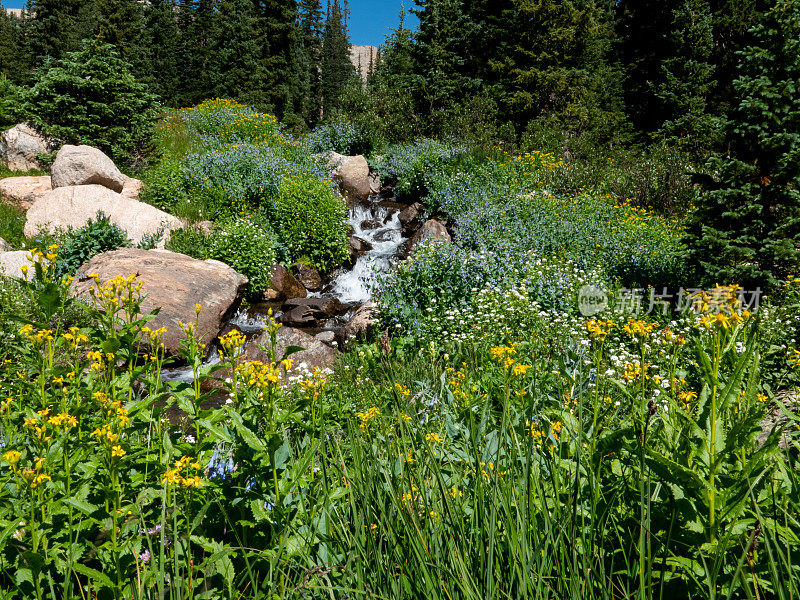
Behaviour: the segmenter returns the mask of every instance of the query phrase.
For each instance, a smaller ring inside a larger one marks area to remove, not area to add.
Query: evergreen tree
[[[800,0],[779,0],[766,16],[764,23],[753,30],[754,43],[741,53],[739,76],[734,83],[737,105],[726,125],[728,153],[713,156],[708,167],[717,175],[717,184],[706,194],[696,212],[687,236],[691,259],[707,283],[737,283],[749,287],[760,285],[769,290],[776,289],[783,278],[800,270],[800,94]]]
[[[213,96],[230,97],[249,104],[263,104],[265,100],[261,92],[260,81],[260,53],[257,43],[256,17],[252,0],[220,0],[217,9],[217,45],[214,52],[211,70],[216,78],[213,84]]]
[[[179,91],[176,98],[181,106],[192,106],[211,96],[212,81],[216,80],[216,74],[212,72],[213,53],[215,46],[215,16],[216,0],[180,0],[177,19],[180,35],[179,58]]]
[[[81,48],[83,40],[92,36],[97,32],[96,26],[98,19],[96,0],[27,0],[25,7],[25,17],[22,21],[24,49],[31,64],[39,66],[53,60],[57,60],[66,55]]]
[[[11,18],[3,7],[0,1],[0,74],[10,77],[15,69],[15,63],[18,57],[17,54],[15,35],[15,25]]]
[[[348,81],[355,77],[355,70],[350,59],[350,44],[344,22],[344,13],[339,0],[333,0],[332,5],[329,0],[324,32],[323,53],[321,68],[321,80],[320,84],[323,103],[323,114],[326,118],[339,107],[341,92]]]
[[[116,48],[122,58],[137,65],[141,60],[142,10],[142,4],[137,0],[96,0],[99,13],[99,32],[102,39]]]
[[[448,112],[460,100],[477,92],[480,86],[470,52],[469,42],[472,38],[472,23],[464,11],[462,0],[414,0],[418,8],[411,11],[419,17],[420,23],[415,40],[414,57],[417,73],[415,85],[419,107],[424,114],[433,115],[440,113],[437,120],[445,120],[444,112]]]
[[[514,122],[521,126],[533,119],[549,123],[548,127],[556,127],[567,139],[589,133],[604,139],[618,134],[623,118],[620,77],[609,57],[613,34],[610,7],[592,0],[514,0],[518,9],[516,43],[508,65],[508,78],[503,82]]]
[[[323,38],[324,30],[322,5],[321,0],[299,0],[299,9],[300,34],[302,42],[304,79],[302,83],[306,86],[302,97],[303,101],[301,113],[309,125],[315,124],[320,119],[321,99],[321,84],[320,71],[322,60]]]
[[[298,8],[295,0],[255,0],[258,44],[261,49],[262,94],[264,98],[262,108],[272,111],[281,118],[295,112],[295,101],[297,101],[298,71],[301,61],[299,55],[301,44],[298,22]]]
[[[178,74],[180,39],[178,25],[176,21],[176,6],[174,0],[152,0],[143,7],[143,24],[142,62],[139,66],[140,76],[162,99],[164,103],[170,106],[177,106],[179,88]]]
[[[690,152],[698,160],[714,147],[719,130],[719,119],[710,114],[709,99],[715,85],[714,68],[710,61],[713,53],[713,36],[711,10],[707,0],[684,0],[681,6],[674,11],[672,40],[674,45],[672,55],[663,61],[664,80],[655,92],[665,107],[665,119],[658,133],[660,137],[674,146]]]

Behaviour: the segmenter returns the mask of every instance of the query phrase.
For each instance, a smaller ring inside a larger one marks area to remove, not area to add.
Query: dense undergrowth
[[[140,289],[134,276],[95,283],[95,307],[68,298],[66,282],[41,252],[23,282],[3,279],[0,289],[0,438],[0,589],[16,597],[181,598],[792,598],[800,594],[797,455],[799,419],[784,408],[795,396],[800,364],[797,340],[800,279],[789,279],[781,292],[756,304],[750,291],[731,286],[689,291],[692,275],[682,266],[683,211],[643,205],[635,191],[661,178],[609,165],[584,187],[565,184],[577,168],[545,153],[511,154],[428,140],[373,150],[370,161],[403,202],[417,201],[452,228],[454,241],[423,245],[376,289],[381,321],[377,339],[352,349],[332,373],[309,372],[296,387],[282,386],[291,355],[275,356],[276,323],[267,323],[269,363],[245,362],[239,352],[245,339],[235,330],[218,340],[198,340],[192,323],[181,324],[186,338],[179,356],[194,370],[195,383],[161,382],[160,369],[171,360],[139,309]],[[175,214],[214,221],[211,235],[189,228],[171,238],[170,246],[203,257],[216,256],[257,278],[268,262],[306,259],[326,269],[341,261],[345,214],[313,152],[352,149],[362,134],[340,123],[300,140],[285,135],[273,118],[228,102],[214,101],[169,117],[158,129],[162,159],[145,175],[147,200]],[[219,366],[203,362],[206,344],[220,354]],[[57,266],[71,249],[48,248]],[[164,419],[174,404],[188,417]],[[586,296],[604,303],[586,314]],[[219,392],[227,402],[206,403]]]

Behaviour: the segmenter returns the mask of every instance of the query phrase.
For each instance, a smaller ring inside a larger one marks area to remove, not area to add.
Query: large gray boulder
[[[124,277],[137,274],[136,282],[141,282],[143,298],[141,305],[142,314],[147,314],[156,308],[162,309],[148,325],[153,331],[163,327],[167,330],[162,339],[168,353],[173,355],[179,353],[181,340],[185,338],[179,322],[194,323],[198,318],[198,335],[206,345],[217,336],[229,317],[237,309],[247,278],[221,262],[213,260],[201,261],[182,254],[159,250],[144,250],[124,248],[97,255],[78,270],[83,275],[98,274],[98,282],[102,283],[120,275]],[[78,277],[71,285],[71,294],[91,300],[90,291],[95,285],[94,280]],[[202,307],[198,317],[196,311],[197,303]]]
[[[20,279],[26,279],[31,280],[34,276],[34,267],[29,250],[20,250],[16,251],[8,251],[0,253],[0,275]],[[26,276],[23,272],[23,266],[28,268],[28,272]]]
[[[55,232],[57,229],[80,228],[101,211],[109,217],[110,221],[125,230],[128,236],[134,243],[138,243],[146,236],[153,236],[160,232],[164,233],[158,245],[162,248],[168,239],[171,230],[180,228],[184,225],[179,219],[152,206],[126,197],[100,185],[81,185],[57,188],[39,198],[28,210],[24,232],[27,237],[34,237],[41,231]]]
[[[330,174],[332,181],[338,181],[342,190],[350,201],[366,200],[372,192],[373,183],[370,178],[369,166],[364,156],[360,155],[352,156],[345,156],[331,151],[326,157],[328,166],[331,170]]]
[[[110,158],[98,149],[84,145],[77,146],[71,145],[64,145],[59,151],[51,169],[52,185],[53,189],[64,187],[96,184],[101,185],[115,192],[122,192],[125,184],[125,178]]]
[[[38,155],[50,153],[55,149],[58,143],[36,131],[27,123],[22,123],[0,133],[0,162],[13,171],[27,171],[41,168],[43,164],[38,160]]]
[[[451,242],[451,237],[443,223],[436,219],[430,219],[421,226],[412,237],[408,244],[408,255],[412,254],[417,246],[424,242],[436,242],[447,243]]]
[[[21,176],[19,177],[11,177],[0,180],[0,198],[4,203],[8,203],[19,207],[25,210],[29,209],[32,204],[52,190],[51,181],[51,176]]]

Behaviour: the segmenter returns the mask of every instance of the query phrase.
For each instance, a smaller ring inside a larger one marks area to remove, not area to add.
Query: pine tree
[[[179,60],[180,64],[178,102],[184,106],[194,105],[211,96],[213,82],[217,76],[211,71],[215,42],[215,18],[216,0],[181,0],[178,9],[178,24],[180,35]]]
[[[656,95],[663,102],[665,119],[658,132],[659,136],[674,146],[689,152],[698,160],[714,147],[719,134],[719,119],[710,113],[709,100],[715,85],[714,67],[711,63],[713,48],[713,35],[711,9],[707,0],[684,0],[683,4],[673,12],[673,54],[663,62],[664,82],[656,88]]]
[[[302,41],[304,78],[303,82],[306,87],[302,96],[303,102],[301,112],[307,123],[312,126],[319,120],[322,101],[320,87],[321,83],[320,72],[322,61],[323,38],[324,30],[322,5],[321,0],[299,0],[299,13],[300,33]]]
[[[141,78],[148,83],[149,87],[162,98],[163,102],[169,106],[177,106],[179,88],[178,75],[180,37],[176,15],[176,6],[174,0],[151,0],[143,7],[143,22],[142,63],[139,68]]]
[[[610,9],[592,0],[575,0],[568,2],[553,0],[517,0],[517,43],[506,68],[507,78],[502,82],[515,123],[521,126],[532,119],[550,123],[549,127],[557,127],[566,139],[589,134],[603,138],[612,137],[618,132],[623,117],[620,78],[609,57],[613,34]]]
[[[14,23],[3,7],[2,2],[0,2],[0,73],[6,76],[10,76],[14,69],[15,62],[17,59],[17,51],[15,41]]]
[[[82,47],[82,40],[93,36],[98,31],[96,26],[98,19],[97,6],[95,0],[27,0],[25,7],[25,17],[22,21],[23,31],[24,51],[27,55],[31,64],[39,66],[53,60],[58,60],[69,52],[76,51]]]
[[[262,90],[264,101],[262,108],[272,111],[281,118],[295,112],[295,104],[297,100],[298,74],[301,60],[298,55],[301,45],[300,34],[298,26],[298,8],[295,0],[255,0],[257,20],[257,37],[261,53]]]
[[[329,0],[325,25],[323,47],[323,54],[321,68],[321,88],[323,104],[323,116],[328,117],[340,106],[340,95],[344,87],[355,75],[355,70],[350,59],[350,45],[344,22],[344,13],[339,0],[333,0],[332,5]]]
[[[142,4],[137,0],[96,0],[99,13],[99,31],[101,39],[115,46],[121,57],[125,60],[137,65],[141,60],[142,10]]]
[[[762,286],[768,290],[776,289],[784,278],[800,269],[800,94],[800,0],[779,0],[766,16],[764,22],[753,30],[753,44],[740,53],[739,76],[734,82],[736,106],[726,126],[728,153],[715,155],[709,162],[709,170],[717,175],[717,184],[706,193],[694,216],[687,237],[691,258],[706,283],[738,283],[746,287]]]
[[[248,104],[263,104],[265,100],[260,88],[260,52],[256,40],[256,18],[252,0],[220,0],[217,9],[216,47],[213,56],[212,72],[216,78],[213,84],[213,96],[233,98]]]
[[[454,99],[462,99],[477,92],[480,82],[474,71],[469,47],[473,26],[463,9],[462,0],[414,0],[417,7],[411,11],[418,16],[420,23],[416,37],[414,57],[417,74],[415,85],[420,108],[424,114],[430,115],[446,112],[455,105]],[[439,114],[438,120],[446,119],[445,115]]]

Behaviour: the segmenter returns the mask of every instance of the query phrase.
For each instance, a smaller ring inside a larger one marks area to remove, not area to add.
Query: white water
[[[349,221],[353,228],[354,235],[372,244],[372,249],[359,257],[353,269],[338,276],[332,283],[332,288],[324,294],[337,298],[344,304],[365,302],[371,299],[370,289],[374,284],[378,275],[389,271],[394,264],[399,247],[403,243],[402,228],[399,218],[399,212],[395,211],[389,219],[389,210],[379,204],[356,204],[350,210]],[[367,220],[378,220],[383,224],[376,229],[362,229],[361,223]]]

